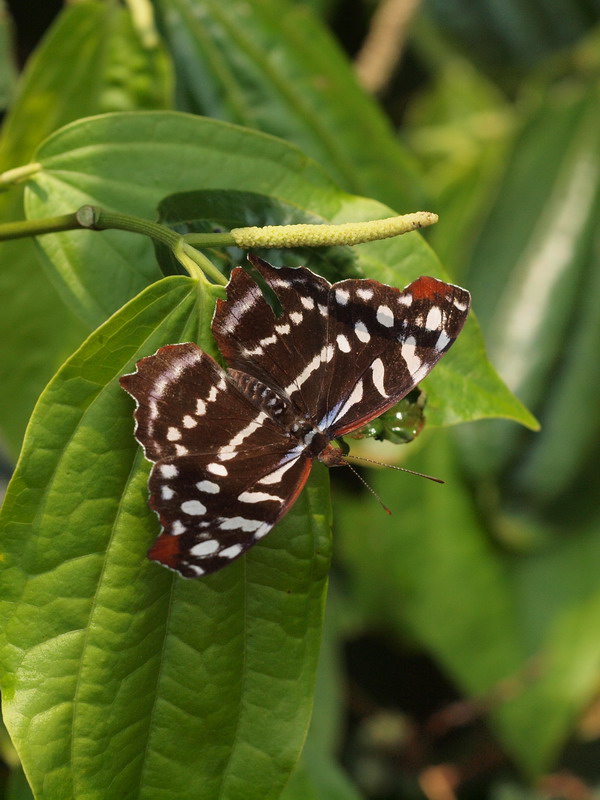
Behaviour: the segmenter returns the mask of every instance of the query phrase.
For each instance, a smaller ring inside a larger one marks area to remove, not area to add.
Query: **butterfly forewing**
[[[252,375],[288,397],[297,413],[302,416],[314,417],[319,388],[323,380],[322,367],[327,357],[328,296],[330,283],[305,268],[275,268],[258,258],[250,257],[253,264],[276,295],[281,305],[281,314],[277,317],[262,296],[257,297],[257,285],[240,267],[233,271],[226,301],[219,301],[213,322],[213,333],[219,347],[229,366]]]
[[[333,353],[324,379],[317,412],[320,427],[326,429],[332,438],[352,430],[379,415],[395,404],[426,376],[451,345],[462,328],[468,312],[470,295],[458,287],[427,277],[421,277],[403,291],[369,280],[349,280],[338,283],[331,287],[329,299],[329,348]]]
[[[137,362],[137,372],[121,377],[121,384],[136,400],[138,406],[135,414],[137,423],[136,437],[144,447],[147,458],[153,462],[172,456],[195,454],[212,454],[224,459],[231,458],[230,452],[240,447],[255,448],[276,443],[283,447],[287,446],[288,439],[284,431],[233,384],[224,370],[194,343],[164,346],[154,355]]]

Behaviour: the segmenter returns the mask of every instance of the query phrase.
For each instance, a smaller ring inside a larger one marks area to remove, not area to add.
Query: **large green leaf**
[[[468,53],[478,67],[488,70],[507,83],[513,84],[516,78],[554,52],[562,51],[596,26],[598,21],[598,3],[594,0],[506,0],[499,6],[492,0],[482,0],[474,6],[467,0],[459,0],[451,5],[441,0],[427,0],[427,8],[446,33],[454,37],[463,51]]]
[[[494,203],[472,251],[465,279],[473,290],[493,360],[511,389],[529,404],[549,427],[543,439],[523,440],[516,430],[494,424],[473,432],[484,445],[473,452],[475,469],[493,472],[510,465],[511,482],[519,482],[519,493],[535,502],[552,500],[558,490],[566,490],[590,455],[590,445],[600,433],[600,419],[593,396],[597,359],[582,361],[582,356],[598,347],[598,320],[596,315],[597,273],[597,220],[600,203],[600,80],[600,65],[593,71],[572,82],[571,91],[565,94],[561,80],[542,89],[535,84],[538,99],[516,140]],[[522,468],[515,472],[514,457],[524,447],[530,451]],[[577,406],[588,409],[584,415],[574,411]]]
[[[222,123],[185,114],[164,112],[108,115],[80,121],[64,128],[45,142],[35,155],[42,168],[28,183],[26,197],[27,213],[30,218],[71,212],[86,202],[152,219],[162,198],[173,193],[199,189],[228,188],[272,194],[302,205],[309,205],[314,195],[329,214],[337,210],[344,197],[320,168],[297,149],[275,139]],[[70,304],[92,324],[98,324],[160,274],[150,240],[119,231],[102,233],[78,232],[45,236],[41,242],[57,284]]]
[[[343,687],[344,681],[341,661],[342,633],[348,626],[346,619],[348,612],[343,606],[344,601],[336,590],[336,585],[333,581],[329,593],[318,670],[313,714],[301,760],[298,763],[280,800],[358,800],[358,793],[336,758],[344,736],[344,727],[346,716]]]
[[[500,549],[483,526],[475,494],[464,483],[454,447],[441,431],[409,462],[409,466],[446,479],[444,487],[382,471],[371,473],[368,481],[391,508],[394,516],[384,520],[376,506],[341,493],[335,506],[339,552],[351,576],[356,604],[378,623],[385,623],[402,635],[409,631],[412,639],[428,649],[467,695],[482,699],[502,745],[523,769],[535,775],[547,767],[564,741],[577,715],[596,693],[600,646],[597,633],[600,622],[600,591],[596,574],[600,556],[600,522],[597,516],[562,529],[562,538],[544,552],[523,554],[520,558]],[[541,522],[521,521],[521,537],[540,535]],[[537,525],[537,530],[525,531],[527,525]]]
[[[461,279],[479,230],[492,202],[505,165],[507,149],[512,139],[518,115],[493,84],[467,60],[450,51],[439,35],[421,21],[415,28],[414,44],[422,58],[432,67],[433,79],[425,90],[415,94],[407,110],[403,132],[420,161],[432,208],[440,217],[439,223],[428,231],[428,240],[444,264],[457,279]]]
[[[85,2],[65,8],[29,62],[19,83],[15,103],[4,124],[0,146],[0,171],[16,167],[30,158],[36,146],[54,129],[82,115],[117,109],[129,109],[141,106],[160,107],[166,104],[169,81],[163,57],[156,47],[143,45],[125,10],[112,3]],[[0,243],[0,295],[9,298],[0,317],[0,334],[3,344],[0,354],[0,413],[3,441],[16,458],[29,415],[39,393],[66,356],[76,348],[89,331],[89,325],[82,324],[61,301],[40,265],[31,240]],[[22,190],[16,188],[0,198],[0,216],[3,222],[23,219]]]
[[[16,69],[12,39],[12,23],[6,7],[6,3],[2,0],[0,5],[0,110],[5,111],[10,104],[16,84]]]
[[[28,215],[34,218],[70,211],[86,202],[150,218],[163,195],[202,187],[260,192],[304,208],[334,222],[374,219],[391,213],[377,202],[345,194],[335,187],[321,169],[295,148],[276,139],[227,124],[183,114],[166,112],[107,115],[73,123],[50,137],[37,153],[42,169],[29,180],[27,195]],[[128,300],[131,292],[161,275],[149,241],[120,231],[97,232],[77,231],[43,237],[42,245],[67,298],[91,320],[98,321]],[[535,427],[535,422],[518,401],[508,393],[486,361],[480,335],[473,321],[442,365],[427,382],[431,393],[430,420],[440,425],[489,416],[506,416]],[[355,249],[364,274],[401,287],[423,273],[447,278],[438,260],[416,232],[393,239],[361,245]]]
[[[204,581],[186,581],[148,561],[144,555],[159,525],[146,506],[148,466],[133,438],[132,403],[118,385],[118,376],[130,370],[135,360],[168,341],[194,340],[211,350],[208,325],[217,288],[200,294],[196,282],[176,275],[149,287],[94,333],[66,363],[42,395],[32,419],[19,463],[3,508],[3,628],[1,652],[5,719],[37,798],[158,798],[170,793],[180,797],[277,798],[298,758],[310,716],[330,551],[325,469],[317,465],[308,486],[284,522],[248,556]]]
[[[415,210],[422,205],[424,193],[413,159],[397,139],[377,104],[359,86],[348,61],[324,26],[307,7],[285,0],[252,0],[244,5],[243,14],[235,3],[224,3],[217,0],[154,0],[157,16],[175,65],[177,77],[177,102],[179,108],[255,128],[278,136],[300,147],[328,170],[345,190],[372,196],[401,212]]]

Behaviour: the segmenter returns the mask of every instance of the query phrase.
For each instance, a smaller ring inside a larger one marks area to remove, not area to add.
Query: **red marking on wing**
[[[448,285],[431,277],[423,276],[416,280],[407,287],[406,291],[412,294],[416,300],[425,299],[440,295],[445,296]]]
[[[147,554],[150,559],[161,563],[173,569],[177,569],[180,560],[179,555],[179,541],[178,537],[164,533],[163,532],[156,540],[150,549]]]
[[[305,464],[293,494],[288,498],[282,507],[281,512],[278,517],[278,521],[288,511],[298,498],[307,481],[311,471],[313,463],[313,459],[306,458]]]

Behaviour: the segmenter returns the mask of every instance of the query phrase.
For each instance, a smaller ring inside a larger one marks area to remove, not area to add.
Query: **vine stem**
[[[207,276],[217,284],[225,285],[226,280],[212,262],[196,248],[205,247],[237,246],[243,249],[251,249],[265,247],[278,247],[352,245],[396,236],[436,223],[438,216],[430,212],[418,212],[385,219],[329,225],[325,224],[303,224],[236,228],[227,233],[180,234],[161,224],[132,215],[108,211],[92,205],[84,205],[75,213],[45,219],[29,220],[0,224],[0,241],[77,229],[100,230],[117,229],[145,235],[167,246],[192,277],[200,281],[207,282]]]

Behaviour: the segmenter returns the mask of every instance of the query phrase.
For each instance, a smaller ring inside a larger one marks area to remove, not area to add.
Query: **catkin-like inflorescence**
[[[238,246],[245,249],[252,249],[264,247],[274,248],[308,246],[352,245],[396,236],[436,223],[439,217],[431,212],[417,212],[413,213],[374,221],[344,223],[335,225],[321,224],[298,224],[294,225],[234,228],[230,232]]]

